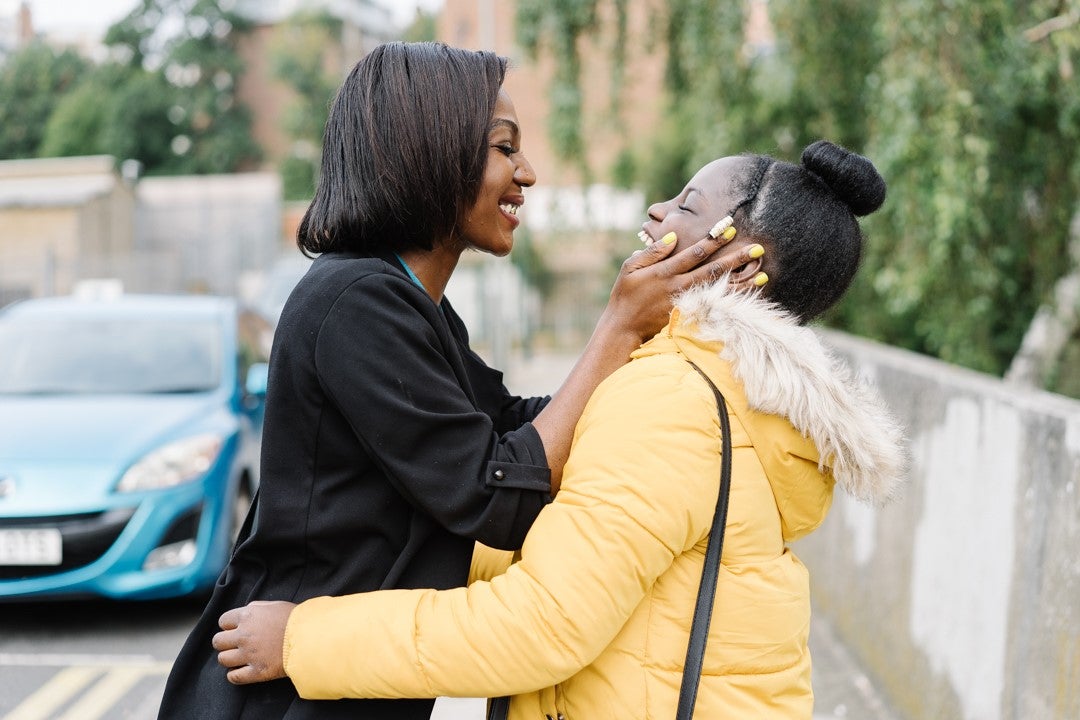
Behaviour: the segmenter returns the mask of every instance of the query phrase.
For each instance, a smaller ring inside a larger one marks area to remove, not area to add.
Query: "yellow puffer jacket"
[[[830,506],[834,481],[861,498],[881,501],[891,495],[901,474],[900,433],[879,401],[824,350],[815,334],[759,299],[712,286],[683,295],[668,327],[635,353],[632,361],[598,387],[579,423],[559,495],[538,517],[515,563],[509,566],[509,554],[478,548],[473,573],[491,577],[452,591],[392,591],[310,600],[297,607],[288,624],[284,655],[287,671],[303,698],[482,696],[512,695],[512,720],[674,718],[691,619],[719,485],[721,440],[715,400],[708,386],[687,361],[695,362],[724,393],[731,419],[733,478],[720,577],[696,712],[698,718],[811,718],[813,701],[807,643],[810,612],[807,570],[785,545],[818,527]]]

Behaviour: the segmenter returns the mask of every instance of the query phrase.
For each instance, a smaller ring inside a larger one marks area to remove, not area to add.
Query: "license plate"
[[[8,529],[0,530],[0,566],[24,565],[43,566],[59,565],[62,561],[62,537],[60,531],[53,528],[47,529]]]

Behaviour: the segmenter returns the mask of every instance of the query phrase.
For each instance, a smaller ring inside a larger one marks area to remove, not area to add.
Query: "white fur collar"
[[[790,314],[755,293],[729,291],[726,280],[691,289],[675,300],[684,320],[697,325],[696,335],[704,340],[723,342],[722,358],[730,363],[736,379],[742,384],[750,407],[756,411],[783,416],[818,448],[821,469],[830,468],[839,486],[860,500],[881,504],[896,495],[905,475],[904,432],[874,388],[854,378],[848,367],[826,349],[813,329],[800,325]]]

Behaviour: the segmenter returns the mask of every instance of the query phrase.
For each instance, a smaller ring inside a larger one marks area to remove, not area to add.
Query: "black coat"
[[[302,601],[313,597],[394,588],[451,588],[466,583],[474,540],[505,549],[519,548],[533,519],[550,499],[550,475],[540,437],[530,423],[548,399],[511,397],[501,377],[469,349],[465,326],[445,299],[438,307],[395,261],[333,253],[319,257],[291,295],[280,318],[271,355],[259,491],[248,536],[242,536],[204,612],[179,655],[168,680],[159,719],[191,719],[428,718],[434,701],[306,701],[298,698],[289,679],[242,687],[230,686],[210,644],[221,613],[254,600]],[[378,647],[360,647],[356,652],[379,653]]]

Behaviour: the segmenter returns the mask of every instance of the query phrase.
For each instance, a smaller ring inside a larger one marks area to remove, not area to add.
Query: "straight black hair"
[[[314,197],[299,226],[296,241],[305,255],[342,251],[371,254],[433,248],[436,241],[450,236],[462,212],[476,200],[486,164],[488,133],[497,98],[505,76],[507,60],[490,52],[464,50],[433,42],[415,43],[392,42],[378,46],[357,63],[338,91],[330,109],[323,140],[321,173]]]

